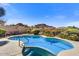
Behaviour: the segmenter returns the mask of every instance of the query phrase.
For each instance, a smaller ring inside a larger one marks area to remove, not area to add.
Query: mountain
[[[55,27],[44,24],[38,24],[33,27],[40,28],[53,28],[54,30]]]

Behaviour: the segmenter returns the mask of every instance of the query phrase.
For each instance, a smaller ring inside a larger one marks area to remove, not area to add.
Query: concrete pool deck
[[[10,41],[8,43],[2,46],[0,46],[0,56],[22,56],[22,48],[19,46],[17,41],[9,40],[7,39],[9,38],[2,38],[4,39],[0,39],[0,41]],[[67,50],[62,51],[56,56],[79,56],[79,42],[77,41],[71,41],[66,39],[62,39],[60,38],[58,39],[64,40],[71,43],[74,47],[74,48]],[[42,36],[45,37],[47,36]],[[54,37],[57,38],[59,37]]]
[[[0,56],[22,56],[22,48],[18,46],[18,42],[14,41],[7,40],[7,38],[3,38],[5,39],[1,39],[0,41],[8,41],[8,43],[2,46],[0,46]]]
[[[79,42],[75,41],[65,40],[68,41],[73,44],[74,47],[71,49],[62,51],[57,55],[60,56],[79,56]]]

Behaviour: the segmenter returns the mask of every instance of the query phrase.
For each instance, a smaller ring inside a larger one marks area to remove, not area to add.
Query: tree
[[[41,30],[32,30],[32,31],[34,35],[38,35],[40,31]]]
[[[5,15],[5,11],[4,8],[0,7],[0,17],[4,16]]]
[[[0,7],[0,17],[1,17],[5,15],[5,11],[3,7]],[[3,19],[0,19],[0,24],[1,26],[5,24],[6,20],[5,22]]]

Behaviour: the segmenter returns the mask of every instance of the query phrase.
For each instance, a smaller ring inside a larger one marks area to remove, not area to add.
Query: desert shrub
[[[38,35],[40,31],[41,30],[34,30],[33,33],[34,35]]]
[[[60,33],[58,36],[58,37],[66,39],[68,38],[68,33]]]
[[[71,34],[73,35],[69,35],[68,38],[69,40],[78,41],[79,41],[79,37],[75,34]]]

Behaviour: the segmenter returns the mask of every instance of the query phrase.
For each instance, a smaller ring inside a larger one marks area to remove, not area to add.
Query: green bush
[[[75,41],[79,41],[79,37],[75,34],[73,34],[67,37],[69,38],[67,39]]]
[[[60,33],[58,36],[58,37],[66,39],[68,38],[68,33]]]
[[[6,31],[2,29],[0,29],[0,34],[5,34]]]
[[[33,33],[34,35],[38,35],[40,31],[38,30],[34,30]]]

